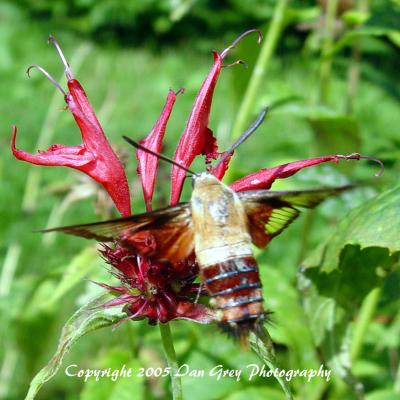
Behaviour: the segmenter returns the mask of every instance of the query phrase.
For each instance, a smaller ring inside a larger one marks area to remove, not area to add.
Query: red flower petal
[[[142,150],[138,149],[136,155],[139,163],[137,171],[140,175],[146,207],[149,212],[152,208],[151,204],[154,191],[155,181],[158,163],[158,159],[157,157]],[[161,153],[162,143],[165,134],[166,126],[168,121],[178,93],[184,92],[181,88],[176,94],[174,91],[170,90],[165,104],[160,116],[153,128],[146,138],[140,141],[140,144],[156,153]]]
[[[230,186],[234,191],[238,192],[252,190],[269,189],[275,180],[290,177],[302,169],[315,165],[330,161],[337,162],[341,159],[345,158],[348,156],[331,155],[330,156],[320,157],[298,161],[285,164],[272,168],[266,168],[246,176],[232,183]]]
[[[260,31],[252,29],[241,34],[225,49],[220,54],[214,51],[214,64],[203,83],[198,93],[186,126],[178,144],[174,157],[175,161],[187,168],[189,167],[196,156],[202,154],[206,155],[206,161],[217,156],[217,143],[212,132],[208,127],[211,105],[214,91],[222,66],[222,62],[226,55],[246,36],[254,32],[258,33],[258,44],[262,38]],[[171,177],[171,196],[170,203],[174,204],[178,202],[181,194],[186,172],[177,166],[173,166]]]
[[[121,163],[109,143],[82,87],[77,80],[73,79],[68,81],[68,85],[70,92],[66,97],[66,101],[80,129],[85,147],[94,154],[96,161],[95,165],[90,165],[90,167],[81,170],[89,175],[104,187],[110,195],[116,206],[123,216],[127,216],[131,214],[129,187],[127,181],[124,169]]]
[[[82,134],[83,144],[78,146],[53,145],[47,151],[36,154],[32,154],[16,149],[15,145],[16,135],[16,128],[15,126],[11,145],[12,151],[16,158],[35,164],[47,166],[65,166],[82,171],[101,184],[108,193],[123,216],[127,216],[131,214],[129,189],[123,166],[112,149],[82,87],[77,80],[72,78],[72,74],[58,44],[51,35],[50,40],[55,44],[64,64],[68,83],[69,93],[65,95],[65,100]],[[43,73],[64,93],[62,89],[47,72],[40,67],[35,66]]]
[[[216,141],[211,131],[208,127],[211,106],[214,89],[218,79],[222,66],[222,57],[216,52],[214,52],[214,64],[202,85],[197,96],[187,123],[179,142],[174,156],[174,160],[188,169],[197,155],[204,154],[209,157],[212,157],[216,151]],[[172,166],[171,182],[172,186],[170,203],[173,204],[177,203],[181,194],[184,180],[186,176],[186,172],[177,166]]]

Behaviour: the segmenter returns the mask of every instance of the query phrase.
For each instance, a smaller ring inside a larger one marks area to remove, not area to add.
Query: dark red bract
[[[186,260],[177,268],[173,265],[159,262],[137,255],[132,255],[130,250],[117,246],[113,248],[106,246],[101,252],[108,263],[118,271],[115,275],[121,280],[123,286],[114,287],[102,284],[100,285],[115,293],[117,297],[104,305],[106,307],[124,305],[124,310],[128,315],[127,319],[131,319],[147,317],[151,325],[158,322],[165,323],[174,319],[189,319],[201,323],[210,323],[213,319],[212,313],[204,306],[193,302],[191,298],[199,292],[199,286],[192,283],[197,274],[197,266],[193,258]]]

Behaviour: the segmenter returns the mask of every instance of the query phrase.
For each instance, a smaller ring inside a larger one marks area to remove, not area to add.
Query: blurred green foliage
[[[385,175],[376,179],[377,165],[364,161],[314,167],[275,184],[274,189],[319,187],[361,181],[364,186],[324,203],[317,211],[307,214],[271,243],[266,251],[257,252],[267,308],[273,311],[268,328],[276,345],[278,361],[286,369],[316,368],[327,363],[334,373],[330,382],[295,378],[289,383],[297,399],[359,399],[361,384],[368,400],[399,398],[400,394],[400,332],[399,217],[400,127],[399,38],[400,3],[396,0],[340,1],[340,14],[335,20],[331,52],[321,60],[321,48],[324,44],[323,26],[326,1],[292,1],[285,12],[284,29],[258,90],[249,122],[265,104],[273,107],[260,131],[237,151],[231,179],[261,168],[328,153],[358,152],[380,158],[386,165]],[[19,400],[26,395],[31,378],[49,361],[56,349],[61,329],[75,311],[103,290],[84,279],[110,283],[114,280],[92,245],[81,239],[61,236],[45,237],[31,231],[48,225],[78,223],[104,218],[110,212],[97,188],[79,174],[63,168],[39,168],[14,160],[9,149],[12,123],[18,124],[18,147],[32,152],[54,143],[79,144],[79,132],[69,113],[62,110],[64,100],[51,84],[34,70],[29,81],[24,70],[36,62],[57,77],[62,77],[62,67],[54,49],[45,45],[48,34],[53,33],[61,44],[75,74],[85,88],[109,138],[125,162],[132,187],[134,213],[144,210],[133,152],[120,138],[124,134],[140,140],[149,132],[160,111],[169,88],[185,87],[185,95],[179,96],[168,127],[164,152],[172,155],[197,92],[212,62],[211,49],[222,50],[238,33],[255,26],[266,32],[274,12],[276,1],[147,0],[126,2],[115,0],[31,1],[19,0],[0,2],[0,208],[1,212],[0,335],[0,399]],[[166,366],[158,330],[143,321],[124,324],[113,332],[108,327],[82,337],[64,358],[63,366],[78,364],[80,368],[118,368],[125,364],[136,368]],[[235,369],[260,361],[252,354],[238,351],[238,346],[215,328],[181,321],[171,323],[178,360],[194,369],[208,369],[219,364]],[[167,378],[89,382],[66,376],[62,368],[58,374],[40,390],[39,399],[170,399],[170,382]],[[245,59],[248,69],[237,66],[223,70],[215,94],[210,124],[223,150],[231,143],[230,133],[260,50],[253,39],[248,37],[230,56],[230,60]],[[283,394],[276,380],[265,378],[233,380],[182,378],[185,399],[283,399]],[[169,165],[160,164],[156,193],[157,206],[166,205],[169,193]],[[327,101],[320,100],[322,62],[331,62]],[[205,166],[199,158],[192,167],[200,172]],[[183,197],[190,197],[189,184]],[[368,4],[368,12],[359,8]]]

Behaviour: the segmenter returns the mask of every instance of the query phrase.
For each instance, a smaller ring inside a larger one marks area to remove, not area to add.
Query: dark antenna
[[[239,137],[237,141],[232,144],[230,148],[226,151],[224,155],[218,162],[214,168],[218,168],[218,166],[222,164],[233,152],[236,148],[240,145],[262,124],[269,109],[270,108],[266,107],[262,111],[257,118],[243,134]]]
[[[173,160],[162,154],[153,151],[145,147],[126,136],[122,136],[125,141],[126,141],[134,147],[138,149],[142,150],[159,158],[160,159],[170,163],[178,167],[191,174],[192,175],[197,175],[196,173],[192,171]]]

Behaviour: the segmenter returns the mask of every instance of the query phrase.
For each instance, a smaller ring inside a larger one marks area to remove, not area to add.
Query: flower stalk
[[[172,384],[172,388],[173,400],[179,400],[183,399],[182,394],[182,388],[181,379],[177,374],[179,366],[178,363],[171,333],[170,325],[168,323],[164,324],[159,324],[159,328],[163,346],[168,365],[170,369],[171,380]]]
[[[338,4],[338,0],[328,0],[327,5],[325,19],[324,35],[321,52],[320,78],[319,95],[319,104],[327,104],[329,97],[330,82],[333,56],[332,53],[332,49],[334,42],[334,28],[335,20],[337,12]]]
[[[285,26],[285,13],[290,0],[278,0],[274,12],[273,16],[261,47],[260,53],[256,63],[251,77],[244,95],[233,127],[231,137],[236,140],[246,128],[254,111],[254,107],[259,87],[267,69],[281,36],[281,34]]]

